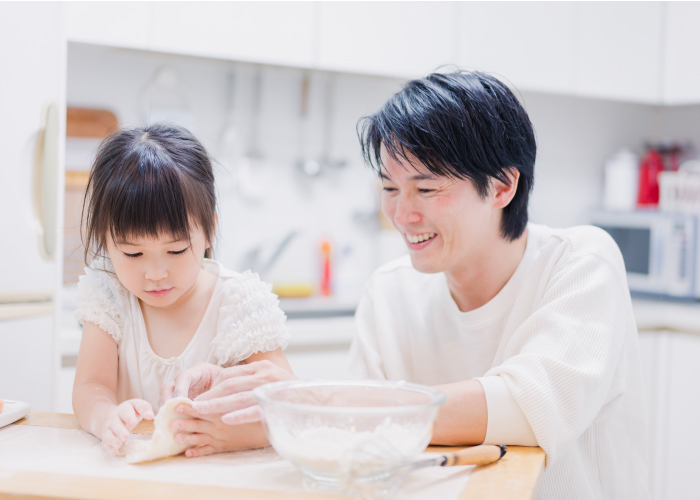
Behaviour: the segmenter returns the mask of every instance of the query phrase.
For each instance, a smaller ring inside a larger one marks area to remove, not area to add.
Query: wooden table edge
[[[236,488],[168,483],[163,482],[24,471],[14,471],[9,474],[0,470],[0,500],[22,497],[29,500],[67,498],[77,500],[121,500],[125,498],[136,500],[150,500],[156,498],[175,500],[203,497],[213,500],[229,498],[234,494],[253,500],[302,500],[307,498],[316,500],[348,498],[347,496],[313,492],[295,493],[266,490],[249,490]],[[544,451],[538,447],[508,446],[508,452],[500,461],[490,465],[477,467],[473,470],[465,487],[459,497],[460,500],[504,500],[508,499],[529,500],[534,498],[541,475],[544,469],[545,457]],[[12,425],[21,425],[73,429],[81,429],[74,415],[45,412],[32,412]],[[138,434],[151,434],[153,429],[152,421],[141,422]],[[435,452],[460,449],[462,448],[430,447],[429,451]]]

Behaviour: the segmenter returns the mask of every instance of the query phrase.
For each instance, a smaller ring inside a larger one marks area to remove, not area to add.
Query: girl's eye
[[[125,253],[123,254],[129,258],[136,258],[142,255],[142,253],[138,253],[132,254]]]
[[[184,253],[189,247],[187,247],[182,250],[178,251],[170,251],[169,253],[173,254],[174,255],[179,255]]]

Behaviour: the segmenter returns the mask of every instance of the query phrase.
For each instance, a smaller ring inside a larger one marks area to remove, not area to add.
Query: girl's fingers
[[[107,430],[103,438],[103,444],[111,454],[117,456],[119,448],[121,448],[123,442],[110,430]]]
[[[129,431],[135,427],[141,419],[137,415],[135,408],[130,404],[122,404],[117,407],[117,415],[123,424],[125,428]]]
[[[218,414],[227,413],[246,408],[256,404],[251,392],[248,391],[203,401],[197,401],[192,405],[195,412],[205,415],[210,414]]]
[[[195,370],[187,370],[176,377],[173,393],[173,397],[189,397],[190,388],[201,382],[203,375],[201,371]]]
[[[143,418],[150,420],[154,419],[154,412],[152,407],[150,403],[144,400],[135,399],[129,401],[132,406],[135,410],[139,419],[139,420]]]
[[[109,422],[108,427],[108,431],[120,442],[119,446],[128,439],[130,433],[120,418],[115,418]]]
[[[261,407],[258,405],[229,413],[222,416],[222,422],[229,425],[237,425],[257,422],[261,420],[262,414]]]
[[[175,397],[174,394],[175,382],[174,381],[168,383],[163,386],[163,396],[165,401],[166,401]]]
[[[189,449],[185,452],[186,458],[192,458],[204,456],[216,453],[216,451],[214,447],[210,445],[204,445],[206,446],[201,446],[194,448]]]

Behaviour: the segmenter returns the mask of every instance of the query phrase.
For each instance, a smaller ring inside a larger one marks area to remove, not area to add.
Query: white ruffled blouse
[[[155,354],[149,343],[144,320],[138,298],[126,290],[117,278],[110,260],[100,258],[94,260],[79,280],[75,316],[80,321],[91,321],[113,337],[118,346],[118,367],[117,398],[118,402],[136,398],[148,401],[156,411],[163,404],[162,387],[173,380],[177,374],[198,362],[204,361],[225,367],[243,363],[245,359],[258,352],[267,352],[280,348],[286,348],[289,335],[285,322],[286,317],[280,308],[278,298],[271,291],[271,285],[263,282],[251,271],[240,273],[229,271],[215,261],[205,259],[204,268],[219,277],[203,318],[192,340],[180,355],[166,359]]]

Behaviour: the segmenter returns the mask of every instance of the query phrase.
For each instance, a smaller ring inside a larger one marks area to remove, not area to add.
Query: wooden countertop
[[[206,486],[149,481],[92,477],[27,471],[0,475],[0,499],[26,498],[30,499],[119,500],[125,499],[142,500],[160,499],[167,500],[188,500],[194,498],[206,498],[211,500],[228,499],[235,497],[256,500],[316,500],[349,498],[336,495],[313,493],[285,493],[261,490],[246,490],[212,486]],[[544,467],[545,455],[541,448],[509,446],[507,454],[497,463],[475,468],[460,496],[460,500],[528,500],[534,497]],[[73,429],[81,429],[74,415],[67,414],[32,412],[25,418],[12,425],[21,425]],[[134,431],[138,434],[150,434],[154,428],[151,421],[144,421]],[[439,452],[449,448],[431,447],[427,451]]]

